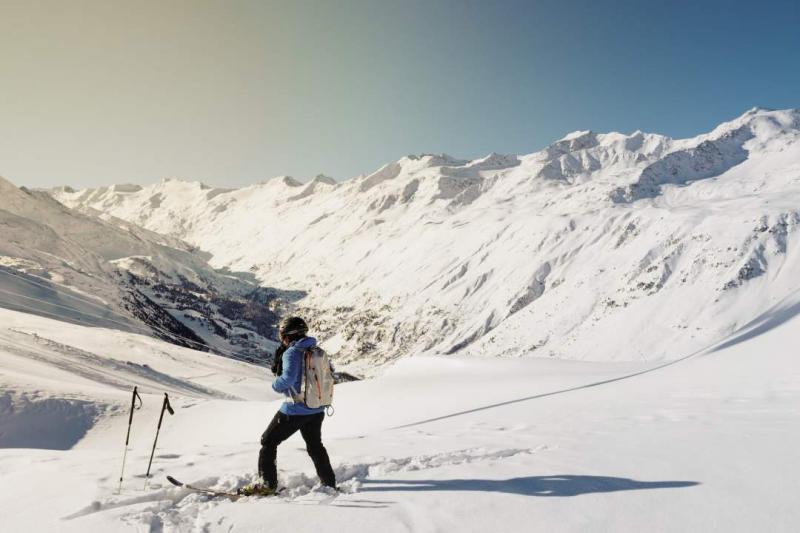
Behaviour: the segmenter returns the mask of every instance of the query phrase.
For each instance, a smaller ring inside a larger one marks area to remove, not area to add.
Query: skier
[[[279,327],[279,335],[282,345],[276,353],[276,360],[273,364],[273,371],[277,376],[272,385],[274,391],[285,394],[288,398],[281,406],[261,438],[261,446],[258,461],[259,482],[247,486],[240,490],[240,494],[268,496],[277,493],[277,446],[299,430],[306,444],[306,449],[314,464],[318,476],[322,484],[336,489],[335,477],[327,452],[321,441],[321,428],[325,415],[324,408],[309,408],[300,399],[299,392],[302,387],[305,351],[316,346],[316,338],[306,336],[309,327],[301,317],[291,316],[282,320]]]

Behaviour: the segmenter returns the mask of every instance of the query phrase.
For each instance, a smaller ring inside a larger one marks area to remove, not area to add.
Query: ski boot
[[[268,485],[261,483],[251,483],[237,490],[237,494],[241,496],[258,496],[262,497],[269,496],[273,496],[277,494],[279,490],[269,487]]]

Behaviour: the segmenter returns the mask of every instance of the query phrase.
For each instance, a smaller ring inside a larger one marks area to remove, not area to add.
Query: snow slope
[[[603,361],[620,360],[655,361],[694,350],[726,336],[797,288],[800,271],[797,255],[800,194],[800,111],[773,111],[756,108],[708,133],[689,139],[673,139],[655,134],[574,132],[537,153],[519,156],[493,154],[470,162],[437,155],[407,156],[370,174],[339,183],[320,177],[306,184],[285,176],[238,190],[213,189],[199,183],[168,180],[148,187],[122,186],[76,191],[64,187],[51,193],[68,206],[107,213],[165,235],[178,236],[212,254],[211,265],[254,273],[258,280],[292,291],[293,306],[312,318],[328,348],[357,371],[373,372],[378,364],[406,354],[534,355]]]
[[[800,292],[794,292],[714,346],[696,354],[670,352],[670,363],[568,361],[538,358],[500,359],[449,357],[413,357],[402,360],[378,378],[338,386],[335,415],[325,421],[324,437],[344,493],[334,498],[314,486],[310,462],[297,435],[282,445],[279,454],[280,479],[288,489],[282,498],[230,501],[192,494],[164,483],[164,474],[220,488],[234,488],[252,479],[260,433],[277,407],[263,370],[129,334],[82,327],[0,310],[0,378],[4,389],[39,397],[37,409],[22,401],[27,418],[40,411],[56,421],[63,410],[78,418],[82,402],[97,406],[91,427],[78,442],[49,443],[47,432],[30,432],[31,439],[8,448],[0,435],[0,503],[5,531],[305,532],[440,531],[727,531],[796,531],[800,516],[796,501],[800,476],[795,444],[800,436],[800,367],[797,358]],[[122,494],[115,494],[127,417],[128,392],[123,383],[143,385],[145,408],[135,414],[127,477]],[[164,421],[150,489],[142,490],[162,390],[168,390],[178,410]],[[71,400],[69,408],[42,403],[59,397]],[[3,408],[0,428],[8,428],[8,413]],[[70,365],[60,367],[56,354],[68,358]]]
[[[0,177],[0,306],[82,324],[95,325],[154,335],[182,345],[214,350],[227,355],[258,356],[275,346],[269,339],[276,316],[267,306],[265,290],[252,282],[252,276],[217,272],[207,265],[208,256],[176,238],[157,234],[106,214],[82,213],[67,208],[44,193],[18,188]]]
[[[188,398],[258,399],[264,397],[263,377],[264,369],[206,353],[174,346],[149,337],[106,328],[73,326],[66,322],[5,310],[0,310],[0,436],[0,447],[27,447],[57,449],[69,449],[79,441],[98,419],[109,412],[115,414],[129,404],[133,384],[138,385],[144,395],[166,392]],[[222,389],[203,376],[224,375]]]

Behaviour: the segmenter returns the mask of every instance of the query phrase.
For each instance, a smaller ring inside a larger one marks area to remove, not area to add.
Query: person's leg
[[[302,436],[306,443],[307,451],[313,462],[320,481],[325,485],[331,487],[336,487],[335,475],[331,466],[328,454],[321,440],[321,428],[325,415],[323,412],[315,415],[308,415],[306,423],[300,429]]]
[[[303,417],[291,417],[282,413],[279,411],[274,417],[266,430],[261,437],[261,446],[258,462],[258,468],[259,474],[267,485],[271,488],[277,488],[277,468],[276,464],[277,450],[278,445],[287,439],[299,429],[301,424],[302,420],[296,420]]]

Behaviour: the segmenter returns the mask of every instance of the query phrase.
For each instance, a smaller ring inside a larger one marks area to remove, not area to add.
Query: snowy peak
[[[116,184],[111,187],[110,191],[123,194],[128,193],[134,193],[138,192],[142,190],[142,186],[134,184]]]
[[[283,176],[278,178],[282,184],[288,187],[302,187],[303,183],[290,176]]]
[[[782,151],[788,147],[796,148],[800,135],[800,113],[796,110],[772,111],[754,108],[737,118],[722,124],[707,134],[674,142],[672,150],[663,157],[644,168],[634,181],[628,185],[615,189],[609,197],[616,203],[630,202],[658,197],[664,185],[685,185],[692,182],[718,177],[734,170],[738,165],[765,157],[775,151]]]
[[[500,154],[492,152],[485,157],[473,160],[460,167],[448,167],[451,168],[462,168],[477,171],[491,171],[507,169],[518,166],[521,163],[519,157],[515,155],[510,155]]]
[[[387,164],[370,174],[361,178],[357,189],[361,192],[365,192],[378,185],[388,180],[391,180],[399,176],[403,170],[402,159],[399,162]]]
[[[286,175],[282,175],[256,183],[247,188],[260,190],[285,191],[291,189],[302,187],[303,183],[291,176]]]
[[[532,169],[533,177],[548,182],[555,182],[570,186],[579,185],[600,176],[610,176],[623,174],[657,159],[671,148],[672,139],[656,134],[647,134],[637,131],[629,135],[614,132],[605,134],[598,134],[591,131],[581,131],[572,133],[541,151],[525,158],[534,162]]]
[[[326,185],[337,185],[338,183],[334,178],[322,174],[318,174],[312,181],[312,183],[318,183]]]
[[[800,127],[800,110],[770,110],[762,108],[753,108],[736,119],[721,124],[709,133],[695,138],[700,141],[747,136],[754,138],[759,142],[767,142],[781,136],[794,133],[796,136]]]
[[[576,131],[568,134],[560,140],[555,142],[550,147],[553,152],[565,153],[588,149],[598,145],[598,140],[597,135],[589,130],[584,131]]]
[[[408,155],[400,159],[397,163],[403,167],[410,170],[416,170],[424,168],[432,168],[444,166],[460,166],[468,163],[468,161],[455,158],[447,154],[421,154],[419,155]]]
[[[314,194],[321,192],[329,191],[336,187],[339,184],[333,178],[320,174],[315,177],[314,179],[304,186],[302,191],[299,194],[289,197],[289,201],[304,199]]]

